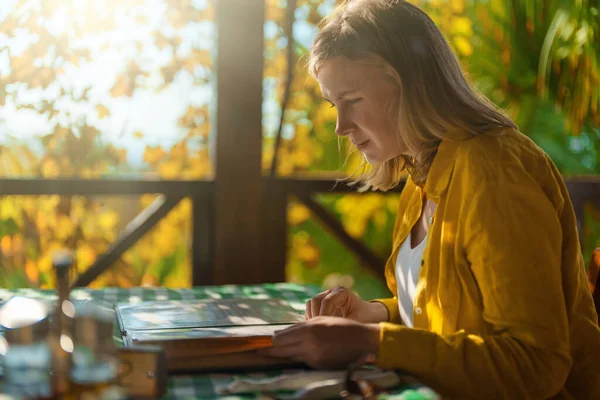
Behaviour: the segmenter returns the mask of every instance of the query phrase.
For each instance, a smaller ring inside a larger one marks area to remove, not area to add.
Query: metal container
[[[0,308],[0,325],[5,333],[5,338],[9,344],[29,344],[47,339],[50,327],[47,308],[44,303],[37,300],[23,297],[13,297]]]
[[[22,297],[12,297],[0,310],[0,325],[4,331],[4,337],[0,339],[0,357],[3,365],[4,379],[2,391],[11,395],[26,398],[49,398],[52,394],[51,382],[49,373],[51,365],[51,352],[48,340],[50,328],[47,309],[44,303],[33,299]]]

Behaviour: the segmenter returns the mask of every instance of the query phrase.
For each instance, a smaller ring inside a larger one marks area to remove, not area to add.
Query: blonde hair
[[[397,185],[402,177],[402,172],[406,170],[417,184],[424,183],[441,140],[461,140],[480,134],[497,134],[499,128],[517,128],[516,124],[496,108],[490,101],[470,87],[454,54],[437,26],[422,10],[404,0],[349,0],[336,9],[316,36],[309,58],[309,73],[316,78],[321,65],[329,59],[342,56],[349,60],[378,64],[399,86],[398,130],[411,153],[419,155],[413,158],[403,155],[365,169],[365,163],[358,179],[362,184],[361,190],[373,189],[387,190]]]

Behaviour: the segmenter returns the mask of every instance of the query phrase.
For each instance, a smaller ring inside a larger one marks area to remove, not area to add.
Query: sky
[[[163,0],[144,0],[143,7],[127,9],[115,0],[64,0],[64,4],[56,7],[51,18],[44,23],[53,34],[72,33],[68,28],[73,26],[66,11],[67,3],[73,6],[77,12],[86,12],[91,6],[95,13],[109,12],[106,7],[116,7],[117,28],[109,32],[83,36],[70,35],[72,46],[91,49],[92,60],[77,67],[65,68],[65,73],[60,80],[61,85],[78,90],[92,85],[92,89],[88,94],[91,104],[77,106],[69,102],[60,103],[62,109],[83,117],[100,130],[103,140],[128,150],[128,162],[133,166],[141,165],[145,145],[169,147],[179,141],[185,131],[176,123],[189,107],[213,103],[216,99],[211,84],[201,85],[196,82],[206,78],[214,84],[214,76],[203,68],[177,73],[172,83],[165,88],[158,90],[162,83],[160,68],[168,64],[171,58],[169,51],[160,51],[150,38],[153,31],[159,31],[168,37],[174,33],[165,22],[166,5]],[[17,108],[13,102],[9,100],[0,109],[0,143],[8,142],[12,137],[34,143],[32,139],[48,133],[51,129],[47,119],[35,111]],[[214,52],[216,41],[216,28],[211,21],[196,23],[188,23],[181,31],[182,41],[177,50],[177,54],[184,56],[194,48],[206,49]],[[112,98],[109,93],[114,84],[116,77],[133,57],[143,70],[150,72],[146,83],[147,89],[136,89],[132,97]],[[264,80],[263,123],[266,135],[274,135],[279,119],[280,108],[274,96],[274,81]],[[15,31],[15,37],[9,37],[4,33],[0,33],[0,49],[8,47],[13,57],[18,56],[33,42],[40,39],[23,31]],[[304,21],[308,10],[300,8],[296,11],[295,38],[299,43],[309,48],[317,29]],[[18,90],[18,102],[56,98],[59,92],[58,81],[45,89]],[[35,5],[41,0],[0,0],[0,23],[14,10],[17,3],[27,1]],[[10,73],[10,64],[7,50],[0,50],[0,76]],[[267,21],[264,28],[265,38],[277,37],[279,27],[273,21]],[[101,120],[94,105],[99,103],[106,105],[111,114]],[[333,8],[333,0],[323,1],[320,11],[327,13]],[[205,8],[209,0],[193,0],[193,5],[200,9]],[[135,19],[136,14],[143,14],[147,22],[140,24]],[[139,55],[135,42],[143,43],[143,51]],[[143,132],[144,136],[141,140],[133,135],[137,132]],[[107,39],[112,45],[107,48],[101,46]],[[70,121],[61,118],[61,125],[68,125]],[[16,90],[8,85],[5,90]]]

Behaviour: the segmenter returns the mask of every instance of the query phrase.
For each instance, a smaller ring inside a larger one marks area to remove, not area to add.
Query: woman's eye
[[[346,101],[349,104],[355,104],[359,102],[359,101],[363,99],[361,98],[357,98],[353,99],[350,99]]]

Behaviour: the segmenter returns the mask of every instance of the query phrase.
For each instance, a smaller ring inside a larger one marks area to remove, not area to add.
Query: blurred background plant
[[[0,20],[0,176],[14,178],[47,177],[166,179],[211,179],[213,173],[210,149],[214,136],[211,122],[214,76],[212,68],[215,44],[214,7],[209,0],[128,0],[124,2],[87,0],[2,0]],[[598,0],[413,0],[439,24],[472,81],[480,91],[509,112],[528,136],[549,153],[564,175],[600,175],[600,12]],[[0,287],[53,287],[49,257],[55,249],[67,246],[77,250],[78,269],[85,270],[108,247],[128,221],[155,198],[151,197],[10,196],[0,197]],[[307,75],[304,61],[320,21],[334,8],[335,0],[298,0],[294,18],[294,53],[297,59],[284,119],[277,168],[278,176],[310,176],[354,171],[358,161],[355,154],[349,155],[333,134],[336,112],[323,102],[316,82]],[[287,278],[293,282],[309,282],[328,287],[344,284],[368,299],[388,293],[381,278],[368,271],[318,224],[308,209],[291,197],[287,213],[290,227]],[[162,285],[176,287],[191,285],[191,205],[184,200],[92,286]],[[266,175],[271,167],[287,73],[285,23],[286,0],[266,0],[263,120],[263,166]],[[389,253],[398,195],[339,195],[320,195],[316,200],[338,216],[351,236],[362,239],[384,259]],[[588,207],[585,256],[600,240],[600,212]]]

